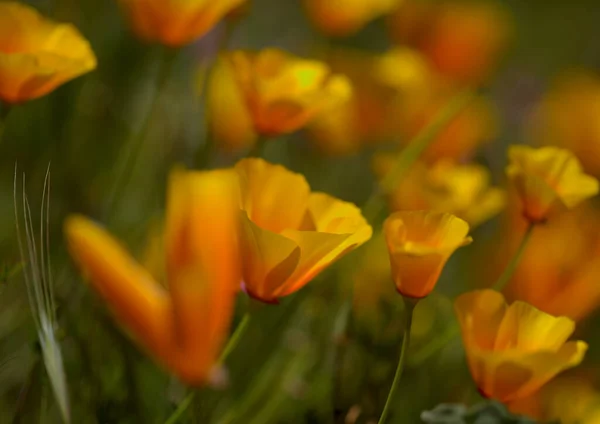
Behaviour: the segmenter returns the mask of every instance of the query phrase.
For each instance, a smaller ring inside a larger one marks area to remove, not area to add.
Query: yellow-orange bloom
[[[96,65],[96,58],[89,44],[73,25],[56,23],[42,17],[35,9],[17,2],[0,2],[0,100],[7,103],[19,103],[46,95],[62,84],[94,69]]]
[[[540,311],[527,303],[518,301],[508,306],[500,293],[492,290],[480,290],[461,295],[455,302],[455,308],[461,327],[463,340],[472,377],[483,395],[505,403],[529,396],[540,388],[560,372],[577,365],[581,362],[587,349],[587,344],[581,341],[565,342],[575,329],[575,323],[567,317],[555,317]]]
[[[568,150],[551,147],[545,147],[537,149],[525,146],[511,146],[508,153],[510,162],[507,168],[507,174],[514,185],[523,203],[523,214],[530,222],[543,222],[552,214],[560,210],[572,208],[584,200],[598,194],[598,181],[591,176],[584,174],[578,159]]]
[[[391,32],[394,39],[399,43],[412,46],[421,50],[435,68],[442,74],[453,80],[466,83],[480,83],[488,79],[508,44],[512,31],[511,17],[499,3],[490,1],[455,1],[437,2],[408,0],[391,17]]]
[[[309,17],[316,27],[327,35],[336,36],[348,36],[358,31],[371,20],[389,13],[403,1],[401,0],[305,0],[304,2]]]
[[[261,135],[270,136],[293,132],[304,126],[325,109],[338,103],[342,103],[350,97],[352,90],[349,80],[343,76],[333,74],[327,65],[318,61],[301,59],[277,49],[266,49],[256,53],[238,51],[230,53],[229,57],[235,77],[253,122],[255,130]]]
[[[308,184],[303,176],[292,172],[279,165],[270,164],[260,159],[244,159],[234,167],[239,175],[242,197],[240,246],[244,260],[243,278],[246,291],[253,297],[265,302],[273,302],[300,289],[334,261],[371,238],[372,230],[356,206],[320,192],[311,192]]]
[[[247,0],[164,0],[118,0],[130,20],[134,30],[139,37],[145,40],[176,47],[187,44],[203,36],[209,31],[222,19],[229,13],[241,5]]]
[[[419,299],[425,297],[434,289],[443,268],[449,258],[456,249],[469,243],[473,240],[467,236],[470,226],[461,219],[447,213],[428,211],[402,211],[391,214],[384,223],[384,229],[392,270],[392,275],[397,289],[403,296]]]
[[[406,210],[431,210],[450,213],[468,222],[471,227],[477,226],[500,212],[506,204],[506,196],[504,190],[494,187],[490,187],[490,172],[484,167],[477,164],[468,164],[462,165],[449,160],[441,160],[430,166],[421,162],[415,163],[407,175],[403,178],[389,196],[390,208],[395,211]],[[374,166],[376,174],[382,178],[387,174],[397,159],[395,155],[387,155],[381,154],[374,157]]]
[[[210,71],[206,95],[206,106],[208,110],[208,125],[210,125],[210,133],[214,140],[215,145],[226,152],[235,152],[250,148],[256,140],[253,122],[234,76],[231,66],[231,62],[220,56]],[[204,74],[199,78],[206,78]]]
[[[492,104],[485,97],[479,96],[474,99],[443,129],[439,132],[434,140],[423,154],[423,159],[431,163],[444,158],[448,158],[463,161],[471,158],[481,145],[493,139],[497,131],[497,113]],[[458,93],[453,89],[442,86],[431,95],[411,104],[400,118],[403,122],[401,127],[402,141],[404,145],[414,139]]]
[[[512,299],[525,301],[547,313],[559,316],[566,316],[576,321],[584,319],[600,306],[600,231],[600,220],[595,209],[590,206],[569,211],[561,215],[536,229],[529,240],[528,245],[508,287],[507,295]],[[522,229],[513,224],[507,227],[503,233],[522,235]],[[505,237],[507,251],[513,252],[518,241]]]
[[[600,122],[598,118],[600,114],[600,77],[593,72],[582,70],[572,70],[560,75],[552,84],[541,100],[536,106],[527,123],[528,137],[538,145],[553,145],[571,150],[581,161],[585,170],[595,175],[600,175]]]
[[[220,170],[208,172],[174,171],[169,184],[165,237],[167,289],[156,282],[104,229],[82,216],[72,216],[66,221],[65,230],[71,254],[122,323],[147,350],[182,379],[191,384],[200,384],[206,381],[228,331],[234,303],[235,288],[240,282],[238,251],[235,240],[238,220],[238,206],[237,179],[233,172]]]
[[[516,413],[525,415],[541,422],[559,422],[563,424],[600,424],[600,394],[583,373],[591,370],[582,370],[579,376],[559,377],[547,384],[539,391],[527,398],[511,403],[508,408]]]
[[[371,55],[350,51],[337,52],[329,58],[329,62],[334,70],[348,76],[352,83],[353,89],[352,96],[342,104],[337,104],[318,115],[308,127],[311,137],[322,151],[328,154],[343,154],[354,153],[364,144],[395,140],[398,135],[401,119],[410,104],[420,101],[432,88],[432,76],[426,62],[418,52],[404,48],[395,48],[381,55]]]

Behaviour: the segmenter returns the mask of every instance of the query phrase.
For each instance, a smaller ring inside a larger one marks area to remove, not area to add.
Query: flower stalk
[[[403,296],[406,309],[406,315],[405,330],[398,364],[392,385],[390,390],[382,413],[378,422],[379,424],[383,424],[385,423],[390,412],[392,403],[394,399],[399,386],[407,356],[407,352],[410,342],[410,335],[415,306],[416,307],[419,299],[413,299]]]

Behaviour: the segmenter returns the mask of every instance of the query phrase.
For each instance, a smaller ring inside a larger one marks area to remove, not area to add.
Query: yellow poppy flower
[[[46,95],[62,84],[94,69],[96,65],[96,58],[89,44],[73,25],[56,23],[41,16],[35,9],[17,2],[0,2],[0,100],[9,104],[22,102]]]
[[[222,150],[229,152],[237,152],[251,147],[257,139],[252,119],[243,99],[242,94],[235,79],[231,66],[231,62],[220,56],[216,61],[208,77],[206,100],[206,106],[208,110],[208,123],[210,127],[210,133],[214,140],[215,145]],[[205,78],[204,74],[199,78]]]
[[[475,84],[488,80],[509,43],[513,29],[512,18],[508,12],[499,2],[489,1],[447,1],[443,2],[406,0],[391,17],[390,26],[392,38],[399,44],[414,47],[422,51],[436,70],[451,79],[459,82]]]
[[[200,384],[206,381],[228,331],[233,308],[236,289],[240,282],[238,254],[235,241],[238,218],[237,213],[237,179],[231,171],[194,172],[174,171],[170,179],[165,234],[165,258],[168,289],[156,282],[148,271],[143,268],[102,228],[85,217],[73,216],[66,221],[65,230],[72,257],[90,279],[93,286],[107,302],[120,322],[130,331],[140,344],[173,372],[190,384]]]
[[[587,343],[580,341],[565,342],[575,329],[575,323],[568,318],[549,315],[524,302],[518,301],[508,306],[500,293],[492,290],[480,290],[461,295],[455,302],[455,308],[461,327],[464,344],[471,374],[481,393],[486,397],[506,402],[526,397],[538,390],[561,371],[578,365],[582,360],[587,349]]]
[[[290,171],[279,165],[274,165],[259,159],[243,159],[235,167],[240,179],[242,201],[240,245],[244,260],[243,278],[246,290],[251,296],[264,302],[271,303],[300,289],[333,262],[371,237],[372,230],[356,206],[320,192],[312,192],[304,177]]]
[[[253,121],[255,130],[261,135],[270,136],[293,132],[304,126],[323,110],[348,99],[352,91],[349,81],[346,77],[332,74],[328,66],[318,61],[300,59],[278,49],[266,49],[256,53],[238,51],[230,53],[229,57],[235,77]]]
[[[536,229],[529,241],[528,245],[507,289],[507,295],[512,299],[524,301],[547,313],[558,316],[566,316],[577,321],[584,319],[596,310],[600,304],[600,228],[600,220],[593,206],[584,205],[561,215]],[[522,220],[515,219],[504,229],[503,234],[522,234]],[[519,240],[504,236],[503,250],[509,255],[513,253]],[[498,255],[501,263],[505,263],[504,255]],[[496,242],[494,250],[499,250]]]
[[[404,210],[432,210],[451,213],[468,222],[471,227],[477,226],[500,212],[506,204],[506,196],[504,190],[494,187],[490,187],[490,172],[484,167],[477,164],[459,164],[449,160],[441,160],[430,166],[421,162],[415,163],[409,172],[396,187],[389,196],[390,208],[395,211]],[[395,155],[387,155],[381,154],[374,157],[374,168],[377,175],[382,178],[387,174],[396,159]]]
[[[139,37],[145,40],[176,47],[187,44],[203,36],[231,11],[244,4],[247,0],[221,0],[217,1],[209,0],[118,0],[130,20],[134,30]]]
[[[528,137],[538,145],[551,145],[569,149],[578,157],[586,171],[596,175],[600,175],[600,122],[597,118],[600,114],[600,79],[595,72],[587,70],[571,70],[560,75],[552,84],[541,100],[535,107],[526,126]]]
[[[559,210],[572,208],[584,200],[598,194],[598,181],[591,176],[584,174],[578,159],[568,150],[551,147],[545,147],[537,149],[525,146],[511,146],[508,153],[510,162],[507,168],[507,174],[514,185],[523,203],[523,215],[531,222],[543,222],[552,214]]]
[[[314,24],[322,31],[328,35],[335,36],[347,36],[356,32],[373,19],[391,12],[396,7],[400,4],[402,0],[305,0],[304,3],[309,17]]]
[[[600,394],[589,380],[589,370],[581,370],[578,376],[559,377],[547,384],[540,390],[529,397],[512,402],[508,405],[510,410],[515,413],[522,414],[541,422],[559,422],[563,424],[600,424]]]
[[[447,213],[428,211],[402,211],[391,214],[384,223],[384,230],[392,271],[392,275],[398,291],[404,296],[419,299],[427,296],[434,288],[445,264],[454,251],[460,247],[470,243],[472,239],[468,237],[469,225],[461,219]]]

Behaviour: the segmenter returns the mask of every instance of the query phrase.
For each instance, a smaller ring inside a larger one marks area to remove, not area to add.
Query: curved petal
[[[296,269],[300,260],[301,252],[296,242],[283,235],[261,228],[249,219],[246,213],[240,211],[241,219],[240,242],[241,253],[243,260],[243,278],[246,289],[251,296],[268,303],[277,301],[277,294],[281,287],[290,277]]]
[[[91,221],[81,216],[71,216],[65,223],[65,232],[70,252],[72,256],[89,277],[94,287],[109,304],[118,317],[148,349],[164,360],[168,355],[171,343],[172,313],[168,295],[159,285],[154,282],[149,274],[135,262],[111,236]]]
[[[298,229],[307,210],[310,188],[304,176],[290,171],[280,165],[271,164],[261,159],[244,159],[236,164],[235,169],[239,175],[242,194],[242,209],[246,211],[250,220],[260,227],[275,233],[279,233],[285,229]]]
[[[497,336],[498,331],[508,308],[503,296],[500,293],[493,290],[477,290],[460,295],[455,301],[454,306],[462,331],[465,344],[473,344],[481,349],[488,350],[493,349]],[[473,343],[466,343],[470,341]]]
[[[188,172],[177,170],[172,173],[169,185],[167,217],[166,242],[168,283],[175,316],[175,327],[179,351],[193,363],[186,375],[187,380],[203,381],[217,357],[221,345],[229,327],[235,294],[240,281],[240,264],[236,239],[238,216],[237,178],[233,171],[225,170],[202,172]]]

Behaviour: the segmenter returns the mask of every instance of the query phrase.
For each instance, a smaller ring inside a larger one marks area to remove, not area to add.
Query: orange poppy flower
[[[537,149],[525,146],[511,146],[508,153],[510,161],[506,173],[514,185],[523,203],[523,215],[531,222],[543,222],[552,214],[558,211],[571,208],[598,193],[598,181],[591,176],[584,174],[578,159],[568,150],[551,147],[545,147]]]
[[[460,247],[470,243],[472,239],[468,237],[469,225],[461,219],[447,213],[428,211],[402,211],[391,214],[384,223],[384,229],[392,271],[392,275],[398,291],[404,296],[417,299],[426,297],[434,288],[445,264],[454,251]]]
[[[464,83],[476,84],[487,80],[496,66],[510,39],[513,25],[509,14],[499,3],[490,1],[451,1],[441,2],[408,0],[397,9],[390,19],[392,37],[399,43],[417,48],[427,57],[434,68],[450,79]]]
[[[0,2],[0,100],[9,104],[18,103],[44,96],[62,84],[96,68],[96,58],[88,42],[73,25],[55,23],[41,16],[35,9],[17,2]]]
[[[578,365],[582,360],[587,349],[587,344],[581,341],[565,342],[575,329],[575,323],[568,318],[549,315],[524,302],[518,301],[508,306],[501,294],[493,290],[479,290],[460,295],[455,302],[455,308],[461,327],[464,344],[472,376],[480,391],[485,397],[507,402],[527,397],[539,389],[561,371]]]
[[[217,1],[207,0],[119,0],[120,3],[130,20],[134,30],[139,37],[145,40],[176,47],[187,44],[203,36],[231,11],[244,4],[246,0],[221,0]]]
[[[484,167],[477,164],[469,164],[461,165],[449,160],[441,160],[430,166],[421,162],[415,163],[409,172],[396,187],[389,196],[389,203],[392,210],[432,210],[451,213],[468,222],[470,226],[474,227],[484,222],[500,212],[506,204],[506,196],[504,190],[494,187],[490,187],[490,172]],[[385,155],[381,154],[374,157],[374,166],[376,174],[382,178],[389,172],[396,159],[395,155]]]
[[[205,382],[219,354],[220,348],[227,335],[234,304],[235,288],[240,281],[238,256],[235,241],[237,225],[237,181],[232,171],[193,172],[174,171],[169,184],[165,239],[167,288],[163,287],[122,248],[104,229],[82,216],[72,216],[66,221],[65,230],[72,257],[90,279],[93,286],[107,302],[120,322],[132,333],[139,343],[178,376],[190,384],[200,384]]]
[[[257,132],[262,135],[271,136],[293,132],[304,126],[325,109],[333,105],[343,103],[350,96],[352,91],[350,83],[347,78],[340,75],[333,75],[327,65],[317,61],[300,59],[278,49],[266,49],[256,53],[238,51],[230,53],[229,57],[236,80]]]
[[[253,297],[268,303],[275,303],[277,299],[294,293],[309,282],[330,264],[371,238],[372,230],[356,206],[320,192],[311,192],[308,184],[303,176],[292,172],[279,165],[274,165],[259,159],[244,159],[237,164],[235,168],[239,176],[242,196],[241,228],[240,241],[242,255],[244,259],[243,276],[246,291]]]
[[[391,12],[402,0],[305,0],[304,3],[309,17],[314,24],[323,32],[328,35],[335,36],[348,36],[358,31],[371,20]]]

